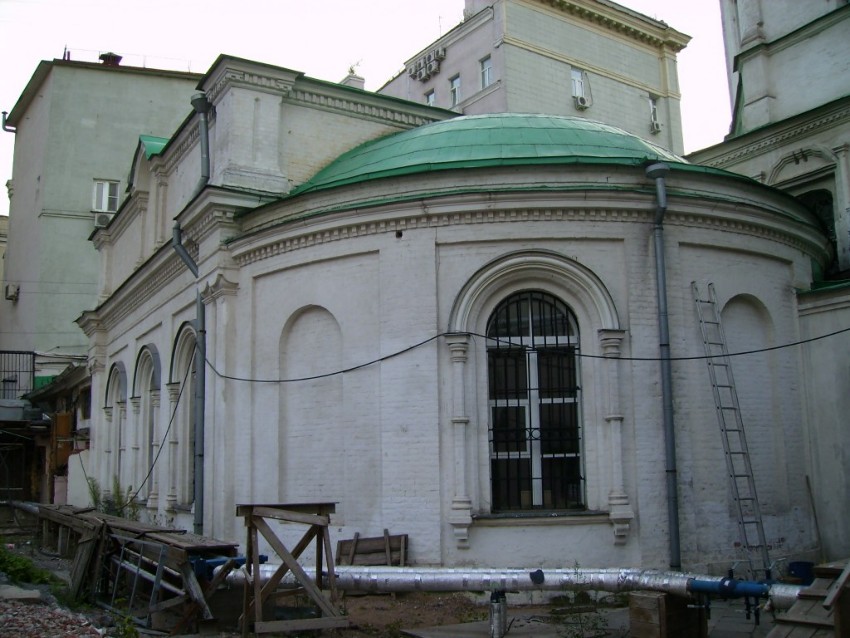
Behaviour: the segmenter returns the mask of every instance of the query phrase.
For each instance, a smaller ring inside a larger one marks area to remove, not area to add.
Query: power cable
[[[220,378],[233,381],[253,383],[272,384],[282,384],[316,380],[348,373],[379,363],[389,360],[416,349],[442,337],[453,336],[466,336],[486,339],[531,351],[537,349],[507,339],[495,338],[472,332],[442,332],[398,351],[354,366],[326,373],[302,377],[282,379],[258,379],[224,374],[218,370],[210,360],[206,358],[206,365]],[[742,356],[790,348],[814,342],[850,332],[850,328],[845,328],[830,333],[781,345],[726,354],[663,358],[657,357],[615,357],[620,361],[643,361],[650,362],[667,360],[672,361],[694,361],[718,358],[726,356],[731,357]],[[586,354],[576,351],[575,356],[582,358],[595,359],[609,359],[616,358],[604,355]]]

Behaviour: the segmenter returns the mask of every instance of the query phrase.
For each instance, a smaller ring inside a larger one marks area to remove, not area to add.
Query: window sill
[[[481,514],[472,516],[474,526],[484,527],[538,526],[551,525],[592,525],[611,524],[608,512],[592,511],[583,512],[531,512],[500,514]]]

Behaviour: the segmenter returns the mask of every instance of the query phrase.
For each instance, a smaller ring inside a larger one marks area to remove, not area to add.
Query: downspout
[[[201,157],[201,174],[197,185],[190,199],[194,199],[208,183],[210,178],[209,132],[208,115],[210,104],[204,92],[198,92],[193,95],[191,99],[191,103],[199,117],[199,138]]]
[[[7,118],[8,112],[4,111],[2,113],[2,130],[7,132],[16,133],[16,128],[7,125]]]
[[[663,230],[663,222],[667,207],[667,196],[665,178],[670,169],[666,163],[658,162],[647,166],[645,173],[647,177],[656,181],[656,212],[653,229],[656,270],[657,301],[662,392],[663,423],[665,444],[666,486],[667,490],[670,568],[677,571],[681,569],[680,535],[679,524],[674,418],[673,413],[672,380],[670,353],[665,256]]]
[[[204,443],[205,421],[205,388],[206,342],[205,309],[201,295],[200,289],[196,289],[196,314],[195,327],[196,333],[195,366],[196,373],[194,399],[193,429],[194,433],[194,509],[193,530],[196,535],[203,535],[204,507]],[[209,134],[207,115],[210,106],[203,91],[192,96],[191,103],[199,117],[199,132],[201,155],[201,176],[191,198],[195,198],[210,181]],[[178,222],[173,229],[172,246],[196,279],[199,274],[199,267],[182,243],[182,230]]]
[[[205,309],[199,288],[196,292],[196,318],[195,322],[196,336],[195,362],[196,376],[195,380],[193,426],[194,438],[194,511],[193,530],[196,535],[203,535],[204,497],[204,470],[205,380],[206,342]],[[199,271],[197,265],[182,243],[182,230],[177,222],[173,229],[172,246],[180,258],[197,279]]]

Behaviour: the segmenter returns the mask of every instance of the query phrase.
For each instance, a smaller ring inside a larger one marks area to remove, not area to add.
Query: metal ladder
[[[721,435],[728,474],[738,520],[739,535],[752,580],[756,580],[759,571],[766,580],[771,578],[771,566],[746,438],[729,356],[713,284],[708,283],[708,299],[702,299],[696,282],[691,282],[692,290],[700,326]],[[761,558],[761,566],[757,566],[755,555]]]

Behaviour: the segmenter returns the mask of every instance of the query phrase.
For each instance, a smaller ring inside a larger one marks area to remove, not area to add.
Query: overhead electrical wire
[[[393,353],[353,366],[326,373],[294,378],[280,379],[262,379],[236,376],[225,374],[219,371],[210,360],[206,358],[206,365],[220,378],[233,381],[266,384],[283,384],[316,380],[341,375],[365,368],[394,358],[423,346],[442,337],[455,336],[466,336],[491,340],[529,350],[536,349],[504,339],[494,338],[474,332],[453,332],[449,331],[437,334]],[[829,338],[845,333],[850,332],[850,328],[845,328],[827,334],[780,345],[725,354],[678,357],[670,357],[668,361],[692,361],[749,355],[795,347]],[[634,361],[655,362],[665,360],[658,357],[614,357],[603,355],[587,354],[576,351],[574,356],[590,359],[615,359],[619,361]]]

